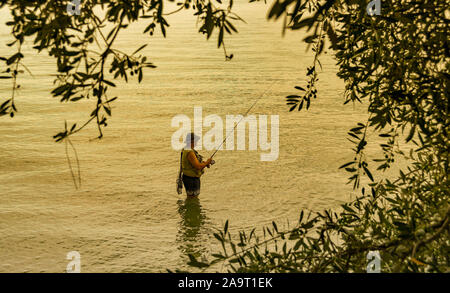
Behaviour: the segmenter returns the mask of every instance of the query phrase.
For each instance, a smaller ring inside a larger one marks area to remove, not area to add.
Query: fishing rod
[[[228,134],[222,142],[216,149],[210,158],[212,159],[225,142],[232,133],[234,134],[234,130],[236,129],[239,124],[248,114],[261,98],[265,96],[265,95],[272,87],[275,82],[273,82],[270,86],[270,87],[265,90],[261,95],[259,98],[257,98],[247,111],[245,113],[239,121],[235,125],[233,129]],[[213,162],[212,164],[214,164]]]

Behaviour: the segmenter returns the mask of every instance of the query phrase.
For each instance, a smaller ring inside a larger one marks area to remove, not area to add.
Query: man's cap
[[[193,142],[195,143],[201,138],[198,136],[194,133],[189,133],[186,135],[186,139],[185,141],[187,145],[190,145],[192,141]]]

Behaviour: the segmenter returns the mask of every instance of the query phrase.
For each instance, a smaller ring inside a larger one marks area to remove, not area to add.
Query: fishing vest
[[[190,162],[188,159],[188,156],[189,152],[194,151],[194,153],[197,159],[201,162],[201,158],[199,154],[194,150],[188,149],[190,150],[184,150],[183,148],[182,155],[182,171],[184,175],[191,177],[201,177],[201,176],[204,172],[203,170],[199,170],[194,167]]]

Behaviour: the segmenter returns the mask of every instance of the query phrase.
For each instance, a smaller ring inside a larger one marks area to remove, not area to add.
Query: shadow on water
[[[204,228],[205,223],[207,218],[198,198],[187,198],[184,200],[180,200],[177,202],[178,206],[178,211],[180,215],[181,219],[179,223],[177,239],[179,249],[183,258],[188,254],[192,254],[196,256],[202,255],[206,250],[206,246],[208,239],[208,235]]]

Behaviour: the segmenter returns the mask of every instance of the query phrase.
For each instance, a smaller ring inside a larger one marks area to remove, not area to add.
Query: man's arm
[[[193,151],[192,151],[188,153],[187,157],[189,161],[193,166],[195,169],[200,170],[204,169],[206,167],[211,164],[211,159],[209,159],[205,162],[202,163],[198,161],[198,160]]]

